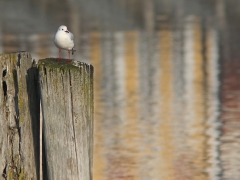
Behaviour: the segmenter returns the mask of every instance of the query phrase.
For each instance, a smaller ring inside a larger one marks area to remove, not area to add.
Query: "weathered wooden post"
[[[18,53],[4,54],[0,55],[0,98],[0,179],[6,179],[10,180],[17,179],[30,179],[37,180],[38,176],[39,160],[39,140],[38,136],[39,128],[39,100],[37,84],[37,69],[32,67],[32,59],[30,54],[26,52],[16,52]]]
[[[93,67],[87,64],[74,61],[75,62],[69,63],[56,61],[55,59],[45,59],[43,60],[39,60],[38,65],[41,96],[41,100],[43,115],[43,121],[45,147],[48,179],[51,180],[69,179],[76,180],[92,180],[92,167],[93,145]]]

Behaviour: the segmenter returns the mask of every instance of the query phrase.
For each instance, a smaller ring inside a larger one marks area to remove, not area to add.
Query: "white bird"
[[[67,50],[69,55],[69,57],[68,61],[70,61],[70,53],[72,50],[72,56],[76,50],[74,50],[74,36],[69,30],[68,32],[67,26],[63,25],[61,25],[58,29],[54,37],[54,43],[59,49],[59,56],[58,60],[62,59],[61,58],[61,50],[64,49],[62,50]]]

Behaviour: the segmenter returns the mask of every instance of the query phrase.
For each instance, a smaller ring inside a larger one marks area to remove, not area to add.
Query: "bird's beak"
[[[69,31],[67,30],[64,32],[69,33]]]

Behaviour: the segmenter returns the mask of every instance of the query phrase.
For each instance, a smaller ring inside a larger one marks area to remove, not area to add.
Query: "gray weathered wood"
[[[39,60],[38,65],[41,96],[41,100],[43,115],[43,126],[46,156],[48,179],[51,180],[69,179],[76,180],[92,180],[92,166],[93,144],[93,66],[75,61],[70,63],[63,62],[59,62],[54,59],[45,59],[43,60]]]
[[[10,180],[15,179],[37,179],[38,173],[39,153],[38,146],[39,142],[38,138],[39,108],[39,97],[37,93],[37,84],[33,82],[37,79],[37,69],[32,67],[32,59],[30,54],[26,52],[16,52],[18,53],[4,54],[0,55],[0,97],[0,179],[6,179]]]

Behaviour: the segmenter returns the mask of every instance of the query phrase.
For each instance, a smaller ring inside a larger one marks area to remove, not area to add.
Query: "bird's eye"
[[[63,29],[62,28],[62,30],[63,30]]]

